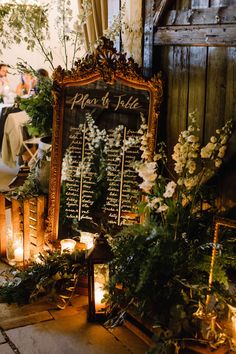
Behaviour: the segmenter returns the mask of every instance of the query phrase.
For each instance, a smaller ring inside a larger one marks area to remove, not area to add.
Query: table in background
[[[23,134],[24,134],[23,127],[30,119],[25,111],[20,111],[20,112],[8,114],[5,123],[3,138],[2,147],[2,159],[3,163],[12,168],[16,167],[16,156],[20,154],[20,151],[22,147],[24,139]]]
[[[8,104],[0,103],[0,152],[1,150],[3,137],[4,131],[5,122],[8,114],[12,112],[12,110],[17,111],[19,111],[19,108],[14,108],[12,104]]]

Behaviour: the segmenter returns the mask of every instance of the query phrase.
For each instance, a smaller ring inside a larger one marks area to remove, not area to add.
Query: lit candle
[[[231,321],[232,319],[232,342],[235,347],[236,347],[236,315],[232,316]]]
[[[81,236],[80,237],[80,242],[85,244],[86,245],[86,249],[89,249],[93,247],[94,243],[94,234],[92,233],[80,231]]]
[[[23,248],[19,246],[20,247],[15,248],[14,253],[14,258],[16,262],[23,262]]]
[[[95,282],[95,302],[96,310],[101,310],[104,306],[103,302],[102,304],[102,299],[104,298],[105,290],[104,292],[103,288],[102,284],[101,284],[97,282]]]
[[[73,252],[76,245],[76,241],[72,239],[64,239],[60,241],[61,247],[61,253],[65,252],[63,251],[69,251],[67,252],[71,253]]]

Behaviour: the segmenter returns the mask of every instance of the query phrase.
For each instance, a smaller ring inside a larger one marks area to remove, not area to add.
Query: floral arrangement
[[[109,300],[111,307],[111,319],[107,324],[112,325],[119,323],[124,317],[127,311],[151,321],[156,342],[155,353],[176,353],[190,341],[198,340],[202,343],[216,348],[228,339],[227,335],[222,335],[222,329],[210,334],[210,326],[205,337],[201,337],[202,318],[199,314],[199,304],[205,304],[209,288],[208,284],[210,268],[213,236],[213,217],[218,213],[216,199],[215,186],[211,184],[211,178],[217,171],[221,165],[232,130],[232,121],[227,122],[223,128],[216,131],[216,135],[211,137],[209,142],[201,148],[198,128],[194,112],[190,115],[191,123],[186,130],[180,133],[178,141],[174,148],[172,159],[174,165],[172,169],[165,152],[165,147],[163,143],[159,144],[157,153],[152,158],[148,146],[148,137],[146,124],[140,126],[143,133],[141,144],[142,158],[140,162],[135,165],[141,181],[139,185],[144,197],[139,207],[139,212],[144,214],[145,223],[124,228],[110,240],[114,257],[111,263],[111,275],[109,283]],[[235,299],[228,292],[228,282],[227,269],[235,266],[234,261],[229,257],[229,253],[224,250],[224,254],[214,274],[214,278],[217,285],[217,299],[222,298],[227,295],[227,301],[234,305]],[[216,318],[218,313],[213,313]]]
[[[190,212],[188,219],[199,212],[199,208],[205,208],[208,206],[204,202],[204,194],[201,193],[205,183],[214,175],[221,165],[227,148],[227,144],[232,132],[232,121],[228,121],[223,128],[216,130],[216,136],[212,136],[209,142],[201,148],[199,134],[199,128],[196,122],[195,113],[190,113],[190,119],[191,123],[186,130],[180,133],[177,144],[174,147],[172,158],[174,162],[174,172],[171,172],[169,166],[163,143],[158,144],[158,150],[153,159],[153,161],[149,161],[150,153],[148,152],[147,141],[145,134],[143,139],[141,149],[143,150],[142,161],[135,167],[143,181],[140,185],[140,189],[146,194],[145,211],[151,212],[153,211],[157,214],[161,213],[161,218],[167,224],[170,217],[174,213],[176,218],[175,229],[175,235],[177,235],[178,228],[183,222],[181,215],[181,211],[185,212],[187,208]]]

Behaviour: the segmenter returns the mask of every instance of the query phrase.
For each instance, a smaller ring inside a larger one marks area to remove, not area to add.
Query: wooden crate
[[[24,261],[27,261],[31,258],[36,254],[43,250],[44,242],[45,225],[46,203],[46,198],[44,195],[30,198],[20,201],[16,199],[11,199],[10,202],[6,200],[5,196],[0,194],[0,254],[2,258],[7,259],[7,249],[6,210],[11,207],[11,224],[12,232],[14,233],[23,232],[23,238]]]

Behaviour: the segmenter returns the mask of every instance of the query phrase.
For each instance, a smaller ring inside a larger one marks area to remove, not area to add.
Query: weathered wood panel
[[[159,25],[159,23],[168,6],[170,2],[169,0],[161,0],[158,5],[156,10],[154,14],[153,21],[153,25],[155,26]]]
[[[205,117],[206,121],[205,130],[205,134],[204,138],[206,142],[214,132],[224,124],[225,120],[226,87],[227,65],[227,48],[209,48],[208,55],[207,72],[206,83],[207,87],[206,96],[206,100]]]
[[[189,73],[188,69],[189,65],[189,48],[183,47],[170,47],[168,53],[168,61],[165,67],[166,68],[165,72],[168,72],[168,93],[167,110],[168,114],[167,127],[167,144],[169,153],[172,153],[173,145],[177,142],[179,131],[180,131],[186,128],[187,117],[188,113],[188,89]]]
[[[196,117],[197,121],[203,135],[204,129],[205,102],[206,96],[205,98],[206,88],[206,66],[207,62],[208,48],[204,47],[190,47],[189,75],[188,108],[188,113],[196,112]]]
[[[225,111],[225,116],[224,120],[227,121],[226,120],[230,119],[234,120],[236,125],[236,48],[227,48],[226,55],[227,64],[226,85]],[[229,159],[230,158],[236,153],[236,133],[235,133],[230,140],[229,148],[227,154]]]
[[[159,27],[154,35],[154,45],[172,45],[195,46],[236,46],[235,25],[228,25],[220,26],[222,25],[214,26],[201,26],[175,26]]]
[[[221,7],[233,5],[235,4],[235,0],[211,0],[210,5],[212,7]]]
[[[143,74],[148,77],[152,76],[153,58],[153,28],[154,6],[154,0],[150,0],[146,2],[145,1],[144,13],[145,17],[144,32],[143,54]]]
[[[228,24],[236,23],[236,5],[223,8],[219,12],[219,8],[204,8],[184,10],[177,11],[173,10],[168,12],[165,18],[165,26],[173,26],[204,25]]]
[[[176,9],[187,9],[191,8],[191,0],[176,0]]]
[[[197,8],[206,8],[210,6],[210,0],[192,0],[192,4],[191,7],[192,9]]]

